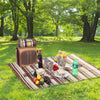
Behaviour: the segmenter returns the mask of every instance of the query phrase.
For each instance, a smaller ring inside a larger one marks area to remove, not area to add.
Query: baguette
[[[61,69],[60,69],[56,71],[57,75],[65,75],[66,74],[65,70]]]
[[[65,69],[71,69],[71,66],[70,65],[66,63],[65,65]]]
[[[40,68],[36,70],[37,75],[38,74],[42,74],[45,73],[45,70],[42,68]]]

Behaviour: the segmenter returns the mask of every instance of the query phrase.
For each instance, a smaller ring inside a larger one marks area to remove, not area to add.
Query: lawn
[[[10,41],[11,37],[0,37],[0,100],[100,100],[100,78],[86,80],[79,82],[70,83],[61,85],[53,86],[46,88],[39,89],[35,90],[28,90],[21,82],[8,66],[7,64],[10,63],[15,62],[15,50],[17,46],[17,41]],[[40,47],[42,50],[43,57],[47,57],[54,56],[57,54],[58,50],[60,50],[64,51],[68,54],[69,54],[73,53],[78,55],[79,56],[80,56],[98,68],[100,68],[100,42],[90,43],[77,42],[81,39],[79,37],[69,38],[64,38],[46,37],[35,37],[37,41],[37,46],[38,50]],[[96,38],[96,40],[100,41],[100,38]]]

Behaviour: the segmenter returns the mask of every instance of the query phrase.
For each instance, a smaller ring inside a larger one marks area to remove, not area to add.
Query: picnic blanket
[[[46,75],[50,77],[51,81],[51,84],[49,85],[45,83],[43,84],[45,85],[39,85],[39,86],[35,84],[34,84],[33,80],[33,76],[31,75],[31,71],[32,71],[36,68],[38,68],[38,64],[34,64],[30,66],[22,67],[19,66],[15,63],[10,63],[8,64],[10,67],[18,77],[21,81],[24,84],[30,89],[37,89],[50,86],[55,85],[57,85],[67,83],[73,82],[80,81],[87,79],[95,78],[100,77],[100,70],[98,69],[94,66],[89,63],[80,57],[74,54],[70,54],[68,55],[67,56],[66,61],[67,63],[72,64],[73,60],[76,58],[79,64],[78,76],[77,74],[77,76],[73,76],[72,74],[72,70],[67,71],[69,75],[68,77],[63,78],[59,78],[55,76],[53,72],[51,72],[47,69],[45,69],[46,73]],[[56,62],[54,61],[55,57],[48,57],[43,59],[44,60],[48,60],[50,62]]]

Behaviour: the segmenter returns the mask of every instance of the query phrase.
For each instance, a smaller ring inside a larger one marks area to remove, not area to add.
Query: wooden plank
[[[81,80],[87,79],[84,75],[79,72],[78,71],[78,75],[74,77],[80,78],[78,79]]]
[[[24,80],[25,79],[27,83],[27,85],[28,83],[33,90],[32,84],[30,84],[30,82],[28,80],[28,76],[24,76],[25,74],[24,75],[25,72],[15,63],[13,63],[14,66],[18,73],[19,71],[20,75],[21,73]]]
[[[72,57],[77,59],[79,63],[81,63],[82,66],[88,70],[95,75],[95,76],[100,77],[100,70],[99,70],[95,67],[87,62],[76,55],[72,54],[71,55]]]
[[[25,86],[27,86],[28,89],[32,89],[28,83],[27,85],[27,83],[20,74],[20,73],[16,71],[16,70],[13,66],[12,64],[8,64],[10,68],[11,68],[21,81]]]
[[[57,85],[58,83],[53,79],[52,78],[47,72],[46,70],[46,76],[50,77],[51,79],[51,83],[52,81],[51,85]],[[39,66],[35,65],[37,66],[33,65],[30,67],[35,68],[36,67],[37,68]]]
[[[28,77],[29,77],[32,81],[34,77],[31,75],[31,74],[27,69],[26,67],[22,67],[22,68],[25,72]]]
[[[61,78],[61,80],[65,81],[64,83],[68,83],[67,79],[66,82],[65,79]],[[56,77],[55,77],[58,81],[60,79]],[[55,84],[58,84],[55,80],[53,80],[57,83]],[[47,57],[46,59],[48,60]],[[48,68],[47,70],[49,71]],[[53,72],[52,74],[54,74]],[[44,59],[43,60],[44,62]]]
[[[79,81],[74,77],[67,71],[69,75],[67,78],[69,80],[71,81],[69,82]],[[49,60],[55,63],[53,59],[49,57],[48,58]],[[61,68],[60,64],[59,67]],[[66,79],[65,83],[67,81]]]
[[[58,85],[58,83],[50,76],[52,75],[50,75],[46,73],[45,72],[44,76],[48,76],[50,79],[52,83],[49,85]]]
[[[32,82],[28,76],[26,78],[25,76],[23,77],[27,79],[27,82],[31,85],[32,89],[38,89],[38,88],[33,82],[33,80]],[[17,67],[18,68],[20,69],[18,70],[23,70],[15,63],[14,63]],[[25,73],[24,72],[24,74],[25,74]]]
[[[47,74],[46,76],[50,77],[51,81],[53,85],[58,85],[58,83],[53,79],[51,75]]]
[[[52,83],[50,85],[56,85],[66,83],[78,81],[86,79],[100,77],[100,70],[97,69],[97,68],[90,64],[86,61],[78,56],[74,54],[69,54],[71,55],[67,55],[67,57],[66,62],[70,64],[72,64],[72,63],[75,58],[77,59],[79,63],[78,74],[77,76],[73,76],[72,74],[72,70],[67,71],[69,75],[68,77],[64,78],[57,78],[54,74],[54,72],[52,72],[48,69],[46,68],[46,70],[44,66],[44,68],[46,72],[44,75],[50,77]],[[21,81],[24,84],[30,89],[36,89],[50,86],[48,84],[44,83],[43,87],[42,85],[38,86],[39,85],[34,84],[33,79],[34,78],[31,74],[31,70],[32,72],[33,70],[38,68],[38,64],[34,64],[31,66],[21,67],[16,64],[17,63],[11,63],[13,64],[8,64],[10,67],[15,73]],[[54,58],[57,58],[55,57],[50,57],[43,59],[43,66],[44,64],[44,60],[46,59],[50,62],[51,62],[55,63]],[[62,65],[58,65],[58,67],[62,68]],[[81,68],[80,66],[81,64]],[[47,67],[49,66],[45,66]]]
[[[87,74],[83,72],[79,69],[78,74],[79,75],[74,77],[80,77],[82,81],[83,80],[89,78]],[[73,61],[68,55],[66,61],[66,62],[70,64],[74,63],[73,62]]]
[[[46,72],[53,77],[51,78],[54,79],[55,82],[59,84],[63,84],[63,81],[56,77],[55,76],[53,72],[50,72],[46,67]],[[50,62],[47,58],[45,59],[48,60]]]
[[[84,77],[78,70],[78,75],[77,76],[73,76],[80,81],[84,79],[86,79],[86,77]],[[72,70],[68,71],[73,77],[72,73]]]
[[[71,76],[69,77],[69,76],[66,78],[65,78],[68,83],[71,82],[77,81],[81,79],[76,77],[73,79],[74,78],[70,78],[73,77],[72,72],[70,71],[65,71]],[[53,60],[57,58],[56,57],[52,57]],[[58,66],[63,67],[61,65]],[[70,75],[70,74],[71,74],[72,75]],[[76,81],[76,79],[77,79],[77,80]]]
[[[36,64],[35,63],[34,68],[37,68],[38,70],[38,64]]]
[[[90,76],[90,78],[96,78],[96,76],[83,67],[78,68],[81,70],[82,70],[82,71]]]
[[[72,82],[76,81],[81,80],[82,80],[78,74],[78,76],[74,76],[72,75],[72,71],[67,71],[69,75],[70,74],[71,74],[70,77],[67,77],[66,80]],[[53,60],[57,58],[56,57],[52,57]],[[75,77],[74,81],[73,79],[72,76],[73,77]],[[63,67],[61,64],[60,67]],[[78,80],[76,80],[76,79],[77,79]]]
[[[48,74],[51,75],[52,78],[59,84],[64,84],[60,81],[62,80],[60,80],[53,75],[55,74],[51,73],[48,69],[45,69]]]
[[[56,78],[62,82],[63,83],[68,83],[68,81],[63,78],[59,78],[55,77]],[[48,57],[48,60],[51,62],[55,63],[53,59],[50,57]],[[53,71],[52,74],[54,74],[54,73]],[[62,66],[57,66],[60,67]],[[55,76],[56,75],[54,75],[54,76]]]
[[[92,78],[91,77],[88,73],[83,70],[85,69],[80,69],[80,68],[79,66],[78,70],[82,75],[88,79],[88,78]],[[69,54],[67,57],[68,62],[69,60],[71,64],[72,62],[73,64],[74,58],[73,60]],[[88,70],[87,69],[87,71],[88,71]]]
[[[51,85],[53,84],[48,85],[48,84],[44,82],[44,85],[42,86],[47,87]],[[34,68],[38,69],[38,64],[32,65],[34,66]]]
[[[46,72],[46,76],[50,77],[52,83],[49,85],[58,85],[58,84],[48,72],[49,71],[45,70]],[[38,64],[35,64],[35,68],[38,68]],[[44,60],[44,59],[43,58],[43,60]]]
[[[15,73],[24,84],[30,89],[32,89],[32,88],[28,82],[27,84],[27,82],[26,78],[25,80],[22,73],[20,73],[20,71],[16,69],[16,67],[12,64],[14,63],[10,64],[11,68],[13,69]],[[24,73],[24,72],[23,71],[23,73]]]
[[[95,78],[96,77],[95,74],[94,74],[89,70],[85,68],[84,67],[78,60],[78,62],[79,64],[83,66],[81,67],[79,67],[79,71],[85,76],[88,78]],[[71,55],[67,56],[71,58],[69,59],[73,59],[71,60],[74,61],[74,59]]]
[[[30,73],[31,73],[32,70],[33,72],[33,69],[29,66],[25,67],[27,68]],[[39,87],[44,88],[42,87],[47,87],[48,86],[45,82],[44,85],[40,85]],[[34,66],[34,68],[35,68],[35,67]],[[31,74],[31,76],[32,76],[32,75]]]
[[[32,82],[35,86],[35,87],[40,88],[41,88],[43,87],[35,84],[34,84],[33,79],[34,78],[31,74],[27,67],[26,65],[26,67],[22,67],[22,68],[25,72]]]

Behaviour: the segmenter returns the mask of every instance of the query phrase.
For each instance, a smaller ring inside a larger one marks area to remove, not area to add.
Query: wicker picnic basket
[[[34,39],[19,39],[18,41],[18,45],[15,51],[16,57],[16,61],[19,66],[27,66],[37,62],[37,53],[36,44],[36,40]]]

